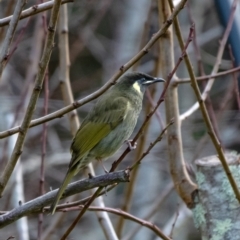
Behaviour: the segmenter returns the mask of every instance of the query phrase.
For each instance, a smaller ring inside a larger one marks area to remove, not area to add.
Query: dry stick
[[[169,235],[172,239],[173,235],[174,227],[175,227],[177,220],[179,216],[179,205],[178,203],[176,215],[174,219],[174,222],[173,222],[171,230]]]
[[[174,186],[172,182],[170,182],[163,191],[161,195],[158,197],[158,201],[152,205],[150,210],[143,219],[148,220],[149,220],[157,213],[158,213],[161,206],[165,200],[174,189]],[[131,228],[131,232],[127,234],[128,235],[123,238],[125,240],[132,240],[136,233],[137,234],[141,227],[140,225],[135,226],[137,227],[133,227]]]
[[[229,19],[227,28],[226,28],[222,41],[221,41],[217,56],[217,60],[212,71],[213,72],[209,76],[199,77],[195,79],[200,81],[205,80],[213,80],[214,77],[217,77],[234,72],[235,71],[239,71],[240,67],[221,73],[215,74],[213,73],[217,72],[222,56],[223,52],[228,36],[230,32],[233,21],[233,12],[232,10],[232,14]],[[183,48],[184,44],[179,37],[180,35],[181,37],[181,30],[178,21],[177,17],[173,23],[176,33],[176,34],[179,39],[179,43],[181,48]],[[193,106],[190,110],[180,116],[181,121],[182,121],[189,116],[197,109]],[[213,83],[214,82],[210,82],[210,85],[207,86],[204,91],[202,96],[204,100],[207,96],[208,90],[209,92]],[[205,145],[207,141],[203,139],[200,144],[200,145],[204,146]],[[191,77],[190,79],[183,79],[186,83],[191,81]],[[173,7],[172,1],[168,1],[172,9]],[[227,97],[226,95],[226,102],[227,102],[230,96],[229,94]],[[176,83],[180,83],[179,81],[175,81]]]
[[[63,208],[63,212],[69,211],[68,210],[69,208],[74,207],[81,205],[84,205],[92,196],[91,194],[91,196],[84,198],[80,200],[69,203],[59,204],[56,209],[57,210],[62,210]],[[104,195],[108,192],[110,191],[117,186],[118,186],[118,183],[116,183],[111,185],[107,187],[105,187],[105,189],[101,192],[99,193],[98,197]],[[50,207],[46,207],[43,209],[49,211]]]
[[[152,0],[152,1],[150,5],[150,9],[148,10],[148,14],[146,20],[144,24],[144,27],[142,33],[140,45],[140,49],[139,49],[140,51],[142,47],[143,48],[149,37],[150,23],[151,17],[152,11],[153,13],[153,8],[154,0]],[[141,62],[142,61],[138,61],[137,63],[133,65],[132,70],[132,71],[136,71],[138,68]]]
[[[210,96],[208,95],[206,99],[206,106],[211,120],[213,125],[214,130],[219,140],[220,140],[219,128],[218,125],[216,117],[211,100]],[[205,76],[205,73],[199,48],[197,42],[196,34],[196,30],[194,27],[193,37],[193,41],[194,49],[197,60],[198,66],[198,70],[201,76]],[[189,19],[191,23],[191,24],[195,24],[194,22],[190,8],[189,2],[188,1],[187,7]],[[204,88],[206,86],[205,81],[203,84]]]
[[[47,134],[47,123],[44,123],[43,125],[42,138],[42,151],[41,162],[40,173],[39,190],[39,194],[40,196],[44,194],[45,190],[44,186],[45,178],[45,158],[46,154]],[[44,82],[44,109],[43,113],[45,116],[48,112],[49,96],[49,78],[48,69],[47,69]],[[38,217],[38,240],[41,240],[43,227],[43,213],[40,213]],[[45,38],[47,34],[47,26],[46,15],[44,12],[41,17],[42,17],[42,22],[41,31],[43,31],[43,37]]]
[[[44,194],[45,190],[44,186],[45,178],[45,166],[44,162],[45,162],[46,151],[47,133],[47,123],[44,123],[43,125],[42,138],[42,149],[41,164],[40,173],[39,190],[39,194],[40,196]],[[49,91],[48,76],[48,72],[45,77],[44,86],[45,93],[44,100],[44,114],[47,114],[48,110]],[[42,230],[43,219],[43,215],[44,214],[40,213],[38,219],[38,240],[41,240]]]
[[[61,3],[61,0],[56,0],[53,7],[49,25],[48,29],[48,33],[45,46],[40,64],[39,65],[39,70],[35,82],[35,86],[32,93],[23,121],[20,128],[21,130],[18,136],[13,152],[9,161],[1,177],[0,186],[0,196],[1,196],[12,173],[14,169],[19,157],[21,154],[27,132],[28,131],[30,122],[35,109],[37,100],[39,96],[44,78],[45,73],[51,54],[53,46],[56,26],[59,11]]]
[[[160,37],[164,35],[164,34],[168,28],[172,23],[173,19],[183,7],[185,3],[188,0],[182,0],[178,6],[175,9],[172,14],[169,18],[164,24],[162,28],[155,34],[154,34],[150,40],[141,51],[134,56],[130,61],[125,64],[111,77],[109,81],[105,84],[98,90],[84,98],[69,105],[63,108],[44,117],[31,121],[30,126],[31,127],[36,126],[45,122],[61,117],[65,114],[97,98],[109,88],[116,83],[117,79],[125,72],[131,67],[141,58],[148,53],[149,50],[153,45]],[[20,131],[21,127],[19,126],[0,133],[0,139],[11,135],[16,133]]]
[[[8,57],[6,61],[6,65],[8,63],[11,58],[13,54],[17,49],[20,42],[21,41],[24,34],[31,20],[31,18],[28,19],[28,20],[22,28],[16,40],[13,45],[13,46],[8,55]]]
[[[111,208],[105,207],[100,207],[90,206],[88,209],[88,211],[103,211],[119,215],[125,218],[133,221],[134,222],[141,224],[141,226],[144,226],[152,230],[159,236],[163,239],[167,239],[172,240],[165,235],[162,232],[158,227],[150,222],[143,220],[132,215],[122,210],[118,209]],[[80,208],[81,209],[85,206],[80,206],[72,208],[71,209],[70,211],[75,211],[75,210]]]
[[[118,240],[118,239],[117,235],[110,218],[107,212],[101,212],[96,214],[100,225],[107,240]],[[98,207],[105,207],[105,205],[102,195],[101,197],[101,192],[99,192],[98,196],[95,200],[94,205],[96,205]],[[88,166],[89,171],[92,176],[95,176],[95,173],[92,162]],[[93,193],[94,194],[96,190],[96,187],[95,189],[91,189],[91,193]]]
[[[149,153],[154,146],[160,141],[162,140],[163,136],[168,128],[175,122],[172,119],[171,122],[167,124],[165,128],[164,128],[160,134],[154,141],[155,142],[150,143],[149,147],[147,149],[135,163],[133,164],[128,169],[131,171],[139,165],[144,157],[149,154]]]
[[[15,0],[9,0],[7,1],[8,5],[7,6],[5,5],[6,8],[4,14],[2,10],[2,14],[5,16],[9,16],[8,15],[12,14],[13,10],[15,6]],[[0,28],[0,41],[1,43],[4,35],[5,30],[4,28]]]
[[[234,93],[236,98],[238,109],[239,111],[240,109],[240,104],[239,89],[238,80],[235,72],[234,74],[233,72],[232,77],[233,75],[234,87]],[[232,50],[231,45],[229,45],[228,48],[229,48],[229,52],[232,63],[233,68],[234,67],[235,61]]]
[[[196,78],[197,81],[204,81],[212,78],[216,78],[226,75],[236,72],[239,72],[240,70],[240,66],[238,66],[238,67],[227,70],[219,73],[213,74],[197,77]],[[191,79],[189,78],[185,78],[181,79],[175,80],[175,83],[179,84],[186,83],[190,83],[191,81]]]
[[[122,71],[126,70],[129,68],[138,60],[144,55],[148,52],[148,50],[157,40],[159,38],[162,36],[171,24],[173,20],[180,11],[184,6],[184,5],[187,0],[182,0],[177,7],[176,7],[171,15],[160,30],[156,33],[143,49],[133,58],[127,64],[122,66],[119,71]],[[159,107],[160,103],[164,101],[164,97],[168,86],[172,77],[181,61],[179,59],[179,64],[173,69],[172,73],[170,73],[164,89],[154,109],[150,112],[134,139],[132,143],[134,144],[141,134],[147,123],[158,107]],[[102,189],[102,187],[99,187],[87,203],[86,203],[81,211],[75,220],[69,228],[65,233],[61,239],[62,240],[66,239],[66,238],[70,233],[84,214],[89,206],[91,204]],[[128,153],[131,149],[127,148],[118,160],[114,162],[110,170],[110,172],[114,171],[118,165]],[[117,73],[112,78],[116,77],[121,73]],[[106,86],[109,82],[105,85]]]
[[[215,147],[218,154],[218,156],[222,164],[230,183],[237,198],[240,203],[240,195],[237,184],[236,184],[235,180],[232,175],[229,167],[225,158],[223,150],[218,139],[217,138],[207,112],[206,105],[205,107],[204,101],[201,95],[201,93],[198,87],[198,86],[191,63],[187,53],[184,59],[184,60],[191,79],[191,83],[194,91],[196,95],[203,117],[204,120],[208,130],[208,132]],[[233,3],[231,11],[231,15],[229,21],[233,18],[234,12],[236,8],[236,6],[237,0],[235,0]],[[177,35],[181,46],[183,45],[183,41],[180,30]],[[192,29],[195,27],[193,26],[190,28]],[[176,25],[176,22],[173,23]],[[218,59],[217,62],[219,61],[220,62]],[[229,22],[228,25],[229,27]]]
[[[15,126],[17,121],[18,121],[19,115],[22,109],[24,103],[27,96],[26,94],[25,94],[20,97],[20,101],[18,102],[16,107],[15,110],[14,115],[14,119],[10,127],[12,127],[11,128]],[[6,65],[17,48],[20,41],[21,41],[23,34],[24,34],[26,29],[29,24],[30,20],[30,17],[27,22],[23,28],[22,28],[20,33],[17,38],[14,44],[12,45],[14,45],[10,52],[7,60],[6,61]],[[7,160],[4,152],[6,151],[8,143],[7,139],[4,143],[3,148],[3,157],[1,163],[2,166],[5,166]],[[29,88],[29,85],[28,86]]]
[[[119,209],[109,208],[89,207],[88,210],[91,211],[106,211],[115,214],[120,215],[125,218],[131,220],[140,224],[152,230],[156,235],[165,240],[171,240],[171,238],[170,238],[163,233],[156,225],[152,223],[139,218]]]
[[[164,127],[164,122],[159,111],[157,110],[155,113],[155,115],[158,121],[160,126],[161,126],[161,129],[165,128]],[[147,88],[146,95],[148,100],[152,107],[154,107],[156,104],[154,101],[153,97],[151,95],[150,90],[149,92]],[[152,75],[155,76],[157,75]]]
[[[232,82],[232,86],[231,84],[226,91],[226,92],[222,98],[221,101],[219,108],[216,114],[216,118],[217,118],[219,122],[221,117],[222,119],[222,114],[224,110],[225,110],[228,103],[228,102],[232,100],[232,96],[234,91],[235,91],[235,84],[236,83]],[[200,153],[209,140],[207,133],[200,139],[200,140],[194,152],[194,154],[191,161],[192,162],[198,158]]]
[[[234,15],[236,8],[236,0],[235,1],[233,4],[234,7],[231,9],[231,12],[228,23],[218,50],[216,61],[211,74],[212,75],[216,74],[219,68],[223,54],[224,48],[226,44],[227,40],[231,30],[234,19]],[[208,94],[212,87],[214,82],[214,78],[210,78],[202,94],[201,95],[202,100],[205,101],[208,95]],[[182,121],[186,118],[188,117],[199,108],[199,104],[197,101],[192,107],[180,116],[180,120]],[[181,34],[181,31],[178,23],[177,20],[174,22],[175,30],[178,38]],[[183,43],[184,42],[180,43],[181,49],[183,45]],[[169,1],[171,5],[171,1],[169,0]]]
[[[94,16],[91,21],[88,22],[88,26],[87,29],[85,25],[79,28],[80,32],[79,37],[76,41],[72,43],[72,46],[70,50],[71,62],[74,62],[84,48],[92,37],[92,33],[94,32],[101,22],[101,21],[107,12],[112,2],[111,0],[104,0],[106,1],[102,1],[102,5],[100,9],[101,10],[96,11],[96,9],[94,14],[93,12],[93,16]],[[80,45],[79,43],[80,41]]]
[[[71,86],[69,73],[70,67],[69,45],[68,34],[68,24],[67,5],[65,5],[61,7],[61,12],[59,20],[59,52],[60,56],[59,61],[59,79],[63,100],[65,104],[66,105],[70,104],[75,101],[74,100],[72,91]],[[77,113],[77,111],[75,110],[73,111],[67,115],[68,117],[69,122],[72,136],[74,136],[76,133],[80,125]]]
[[[77,224],[80,219],[84,214],[90,205],[94,200],[100,193],[103,188],[104,187],[99,187],[94,193],[92,196],[84,206],[81,210],[78,216],[77,217],[67,230],[61,238],[60,240],[65,240],[67,237],[71,232]]]
[[[5,66],[9,56],[9,52],[11,43],[14,36],[15,32],[19,19],[21,13],[23,8],[26,3],[27,0],[18,0],[14,11],[13,16],[9,25],[9,29],[8,27],[7,33],[4,40],[0,54],[0,80],[1,82],[3,70]]]
[[[178,92],[177,85],[174,84],[174,78],[171,82],[171,84],[166,95],[165,108],[166,118],[168,122],[174,118],[175,124],[171,126],[167,132],[168,152],[168,162],[172,179],[176,190],[178,194],[189,208],[193,206],[192,194],[196,191],[197,186],[191,179],[187,170],[186,165],[184,158],[182,139],[181,126],[179,118],[179,113]],[[170,28],[164,39],[161,39],[160,45],[161,57],[165,59],[165,60],[161,62],[161,72],[165,77],[174,65],[175,60],[174,60],[173,37],[173,32]],[[159,7],[159,17],[160,23],[164,22],[171,11],[168,5],[167,1],[158,1]],[[182,58],[184,58],[187,46],[189,45],[192,40],[190,33],[188,37],[182,52]]]
[[[19,20],[26,18],[30,16],[35,15],[41,12],[48,10],[52,8],[54,3],[54,0],[40,4],[36,5],[35,5],[21,12],[21,14]],[[0,20],[0,27],[2,27],[8,25],[11,20],[12,19],[14,15],[13,16],[9,16],[5,18],[1,19]],[[62,0],[61,4],[69,3],[75,1],[73,0]]]

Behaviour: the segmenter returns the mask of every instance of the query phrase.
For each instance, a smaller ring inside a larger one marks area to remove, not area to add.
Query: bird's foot
[[[133,140],[131,139],[127,140],[125,140],[125,141],[128,146],[130,150],[132,150],[136,149],[137,143],[138,142],[134,142],[134,145],[132,145]]]

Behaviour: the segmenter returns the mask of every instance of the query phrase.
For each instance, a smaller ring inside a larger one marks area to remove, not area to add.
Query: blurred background
[[[157,1],[139,0],[106,0],[98,1],[88,0],[76,1],[67,5],[69,22],[70,78],[74,99],[79,100],[101,87],[121,66],[127,62],[150,40],[151,36],[159,30],[158,7]],[[131,193],[128,192],[128,182],[119,185],[103,197],[107,207],[122,208],[127,205],[126,210],[137,217],[153,222],[168,235],[173,227],[173,239],[184,240],[198,240],[200,236],[194,226],[190,211],[184,205],[173,188],[169,171],[166,136],[146,157],[138,168]],[[24,114],[32,90],[46,35],[46,25],[49,19],[50,10],[19,21],[11,47],[9,60],[4,70],[0,88],[0,131],[19,125]],[[41,159],[45,155],[45,176],[44,187],[46,192],[59,186],[66,172],[71,156],[69,150],[72,139],[69,122],[67,115],[47,123],[46,150],[43,154],[43,124],[29,129],[21,160],[25,202],[40,195],[39,190]],[[193,19],[196,29],[196,38],[205,74],[210,74],[215,63],[220,40],[224,31],[224,21],[221,16],[219,8],[214,1],[197,1],[191,0],[178,16],[185,41]],[[239,108],[236,97],[238,88],[231,73],[216,79],[210,94],[208,111],[212,111],[217,133],[225,149],[239,151]],[[198,110],[182,122],[182,136],[185,160],[194,167],[194,160],[216,153],[206,131],[201,114]],[[44,116],[46,85],[49,92],[48,113],[53,112],[65,106],[62,96],[59,78],[59,36],[57,33],[47,75],[48,79],[37,103],[33,119]],[[110,218],[121,239],[147,240],[158,239],[152,231],[129,220],[120,223],[120,217],[110,213]],[[106,239],[94,212],[87,212],[68,239]],[[66,212],[54,228],[50,230],[52,221],[59,213],[52,216],[44,214],[43,221],[42,239],[59,239],[76,216],[78,212]],[[165,123],[164,103],[159,108],[158,116],[153,116],[140,151],[144,151],[162,130],[160,122]],[[161,52],[159,59],[158,43],[151,49],[132,70],[140,71],[154,75],[156,58],[161,62]],[[181,115],[197,101],[190,84],[179,84],[179,110]],[[14,195],[13,189],[17,180],[13,178],[0,201],[1,211],[13,209],[14,202],[21,200]],[[0,169],[3,169],[11,153],[11,147],[14,141],[14,136],[0,139]],[[0,19],[12,14],[17,0],[1,0],[0,5]],[[29,239],[37,239],[38,231],[38,217],[34,215],[27,218]],[[0,230],[0,240],[4,240],[13,235],[16,239],[21,239],[15,223]],[[220,71],[231,69],[239,64],[232,62],[227,45],[221,62]],[[139,152],[138,148],[126,156],[118,169],[124,169],[136,159]],[[188,49],[195,71],[196,77],[200,75],[197,56],[192,43]],[[94,103],[93,101],[77,109],[80,121],[84,118]],[[135,130],[137,131],[151,107],[145,98],[143,110]],[[103,165],[109,170],[111,165],[125,149],[125,145]],[[183,62],[177,70],[178,79],[189,78]],[[182,55],[174,34],[175,61]],[[155,101],[159,98],[162,88],[160,84],[150,91],[155,93]],[[3,42],[8,26],[0,27],[0,42]],[[99,175],[104,173],[101,165],[94,163],[95,171]],[[29,0],[24,8],[28,8],[42,1]],[[77,199],[89,196],[89,191],[76,196]],[[85,177],[84,173],[78,173],[76,180]],[[199,82],[200,88],[204,88],[205,82]]]

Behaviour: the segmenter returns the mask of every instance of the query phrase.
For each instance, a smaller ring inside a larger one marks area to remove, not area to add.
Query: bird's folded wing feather
[[[105,137],[115,128],[121,123],[127,114],[127,110],[129,106],[129,101],[123,97],[119,97],[112,101],[106,104],[102,101],[97,103],[92,111],[83,122],[76,135],[72,143],[71,148],[72,154],[78,157],[73,157],[69,165],[69,168],[73,167],[81,158]]]

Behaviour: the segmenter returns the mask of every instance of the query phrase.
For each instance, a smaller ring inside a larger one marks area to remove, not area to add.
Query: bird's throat
[[[141,93],[141,88],[138,82],[136,82],[133,84],[133,88],[139,93]]]

